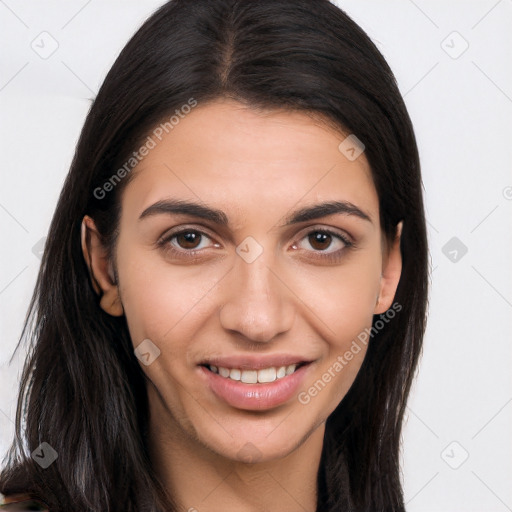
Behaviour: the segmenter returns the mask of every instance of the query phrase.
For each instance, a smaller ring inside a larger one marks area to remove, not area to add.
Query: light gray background
[[[432,283],[430,317],[419,374],[410,399],[403,441],[403,478],[408,511],[512,511],[512,444],[510,440],[512,421],[511,333],[512,307],[512,129],[512,0],[449,1],[419,0],[341,0],[336,2],[369,33],[392,67],[414,123],[422,160],[432,264]],[[149,14],[163,2],[159,0],[76,0],[70,1],[0,0],[0,40],[2,47],[0,74],[0,129],[1,152],[0,223],[1,229],[0,272],[0,455],[5,453],[13,431],[17,383],[24,353],[8,364],[19,335],[40,262],[39,253],[90,102],[121,48]]]

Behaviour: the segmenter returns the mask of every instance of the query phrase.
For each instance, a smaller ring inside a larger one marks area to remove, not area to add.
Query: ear
[[[388,310],[391,306],[394,299],[397,287],[400,279],[402,268],[402,260],[400,248],[400,242],[403,224],[402,220],[397,226],[396,235],[390,247],[389,245],[387,252],[384,256],[383,268],[381,276],[379,296],[378,296],[374,314],[381,314]]]
[[[81,229],[81,243],[83,255],[88,268],[92,285],[96,293],[101,296],[100,305],[104,311],[113,316],[122,316],[124,312],[122,304],[120,299],[118,287],[113,273],[112,264],[108,257],[106,249],[102,241],[99,233],[92,218],[86,215],[82,220]]]

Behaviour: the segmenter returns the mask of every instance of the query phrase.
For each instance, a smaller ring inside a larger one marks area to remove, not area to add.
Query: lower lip
[[[199,369],[207,380],[207,384],[216,396],[220,398],[233,407],[248,410],[257,410],[270,409],[282,404],[290,399],[296,392],[312,363],[308,363],[297,369],[294,373],[269,383],[265,383],[247,384],[224,377],[212,372],[204,366],[200,366]]]

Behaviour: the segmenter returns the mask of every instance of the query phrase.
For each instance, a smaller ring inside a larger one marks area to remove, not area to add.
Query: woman
[[[109,72],[88,115],[52,222],[24,334],[34,343],[23,374],[17,416],[17,436],[0,479],[0,492],[8,496],[20,493],[41,500],[52,511],[274,510],[279,511],[404,511],[399,471],[399,443],[404,408],[421,350],[428,292],[427,244],[419,160],[413,129],[390,68],[366,34],[343,12],[326,0],[196,0],[174,0],[163,5],[130,40]]]

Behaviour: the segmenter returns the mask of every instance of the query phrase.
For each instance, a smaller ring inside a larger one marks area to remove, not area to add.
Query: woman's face
[[[119,237],[115,253],[118,288],[105,275],[99,279],[106,297],[118,292],[135,349],[147,378],[152,417],[165,429],[231,459],[255,458],[269,460],[289,454],[326,420],[352,384],[366,353],[365,330],[371,328],[373,316],[390,308],[400,273],[399,244],[385,248],[380,226],[378,198],[364,153],[354,159],[357,153],[338,149],[346,136],[324,126],[302,113],[259,113],[231,100],[196,106],[160,139],[133,171],[134,177],[123,192]],[[115,308],[103,307],[112,314],[120,314]]]

